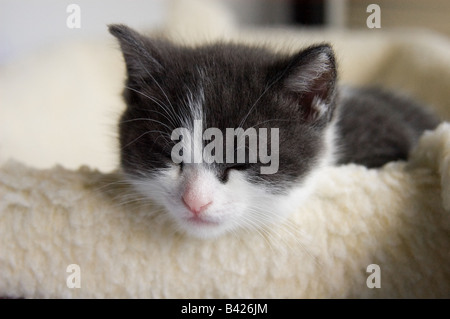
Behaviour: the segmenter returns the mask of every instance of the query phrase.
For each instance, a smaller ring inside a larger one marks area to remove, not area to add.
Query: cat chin
[[[184,208],[175,203],[166,203],[165,208],[168,217],[179,232],[187,235],[188,236],[203,239],[212,239],[228,233],[233,233],[242,227],[241,215],[245,213],[245,209],[240,208],[233,205],[227,205],[225,210],[223,206],[209,210],[205,214],[195,215]]]
[[[168,216],[179,232],[191,237],[202,239],[213,239],[228,233],[234,233],[243,227],[240,221],[239,211],[233,210],[232,214],[223,215],[218,212],[209,212],[207,217],[198,217],[191,215],[187,215],[185,210],[171,209],[166,206]]]

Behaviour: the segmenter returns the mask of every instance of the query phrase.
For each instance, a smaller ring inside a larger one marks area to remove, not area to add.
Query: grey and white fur
[[[405,160],[423,131],[437,126],[439,120],[415,101],[378,89],[341,88],[337,83],[337,70],[334,52],[329,44],[321,44],[304,49],[292,55],[275,53],[265,48],[229,43],[216,43],[197,47],[179,46],[164,40],[146,37],[123,25],[110,25],[109,30],[119,41],[126,65],[127,79],[123,94],[127,107],[120,120],[119,133],[122,169],[126,178],[140,195],[161,205],[180,230],[198,237],[207,238],[243,228],[257,229],[282,220],[313,191],[314,176],[323,166],[351,163],[377,168],[390,161]],[[174,163],[171,158],[171,150],[176,142],[170,138],[172,130],[178,127],[193,128],[193,121],[201,119],[204,128],[215,127],[223,131],[227,128],[279,128],[279,170],[274,174],[260,174],[261,163]]]

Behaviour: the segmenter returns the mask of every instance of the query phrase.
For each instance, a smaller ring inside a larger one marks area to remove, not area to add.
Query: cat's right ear
[[[337,74],[334,53],[330,45],[324,44],[307,48],[290,58],[287,67],[284,67],[283,82],[285,90],[301,113],[305,121],[309,122],[313,122],[322,118],[330,119],[334,108],[334,99]]]
[[[116,24],[108,26],[110,33],[118,39],[126,65],[127,72],[129,79],[133,82],[137,83],[146,79],[151,78],[157,74],[162,72],[163,70],[161,55],[148,39],[132,29],[124,25]]]

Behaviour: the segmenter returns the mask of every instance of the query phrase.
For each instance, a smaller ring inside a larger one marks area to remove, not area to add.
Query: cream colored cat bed
[[[288,223],[261,233],[256,232],[225,236],[215,240],[199,240],[178,235],[153,207],[134,203],[129,196],[126,189],[115,174],[104,174],[84,168],[74,171],[56,167],[50,170],[37,170],[15,163],[9,163],[0,170],[0,234],[1,238],[0,261],[0,294],[16,297],[46,297],[179,298],[292,298],[359,297],[450,297],[450,124],[442,124],[438,129],[425,135],[409,163],[392,163],[379,170],[370,170],[354,165],[326,169],[320,177],[318,193],[302,207],[297,208]],[[76,270],[67,267],[73,264],[80,266]]]
[[[450,299],[450,123],[443,123],[435,130],[425,134],[408,162],[391,163],[376,171],[353,165],[326,168],[319,177],[317,191],[302,207],[293,207],[291,218],[284,224],[259,232],[243,232],[209,240],[195,239],[176,233],[159,208],[136,201],[117,173],[107,173],[117,167],[113,139],[117,116],[123,107],[120,92],[123,81],[123,63],[117,46],[104,27],[106,42],[71,44],[44,52],[4,68],[0,74],[0,251],[0,296],[18,297],[91,298],[240,298],[440,297]],[[297,30],[236,30],[224,15],[206,15],[216,28],[209,28],[199,20],[187,21],[174,17],[165,34],[183,41],[202,42],[207,29],[209,38],[222,37],[248,42],[263,42],[279,49],[295,49],[315,42],[332,41],[338,57],[341,82],[356,84],[378,83],[393,89],[400,89],[429,104],[445,119],[450,119],[450,43],[447,38],[426,32],[317,32]],[[184,18],[193,16],[180,9]]]

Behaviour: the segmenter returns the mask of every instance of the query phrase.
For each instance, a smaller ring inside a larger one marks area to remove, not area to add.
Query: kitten
[[[437,126],[438,120],[413,101],[376,89],[341,88],[337,86],[336,62],[332,48],[327,43],[310,47],[292,55],[277,54],[263,48],[220,43],[193,48],[180,46],[161,40],[146,38],[124,25],[110,25],[109,30],[119,41],[126,65],[127,75],[126,86],[123,94],[127,107],[120,120],[119,131],[121,150],[121,166],[127,179],[142,196],[162,205],[182,231],[198,237],[212,237],[241,228],[251,229],[265,226],[281,220],[309,195],[313,187],[315,174],[325,165],[356,163],[371,167],[379,167],[390,161],[406,159],[409,151],[423,131]],[[192,157],[184,155],[195,153],[201,160],[208,144],[217,147],[209,153],[210,157],[231,149],[232,154],[223,161],[189,161]],[[255,129],[262,144],[250,145],[251,136],[237,134],[225,140],[229,128]],[[274,172],[263,174],[263,169],[268,167],[268,161],[252,160],[252,154],[268,154],[267,150],[272,150],[270,159],[277,162]],[[203,133],[208,128],[214,128],[224,134],[219,138],[217,134],[206,139]],[[249,150],[240,161],[236,160],[239,149]],[[184,136],[173,133],[180,128],[184,128]],[[182,146],[174,155],[175,146]]]

